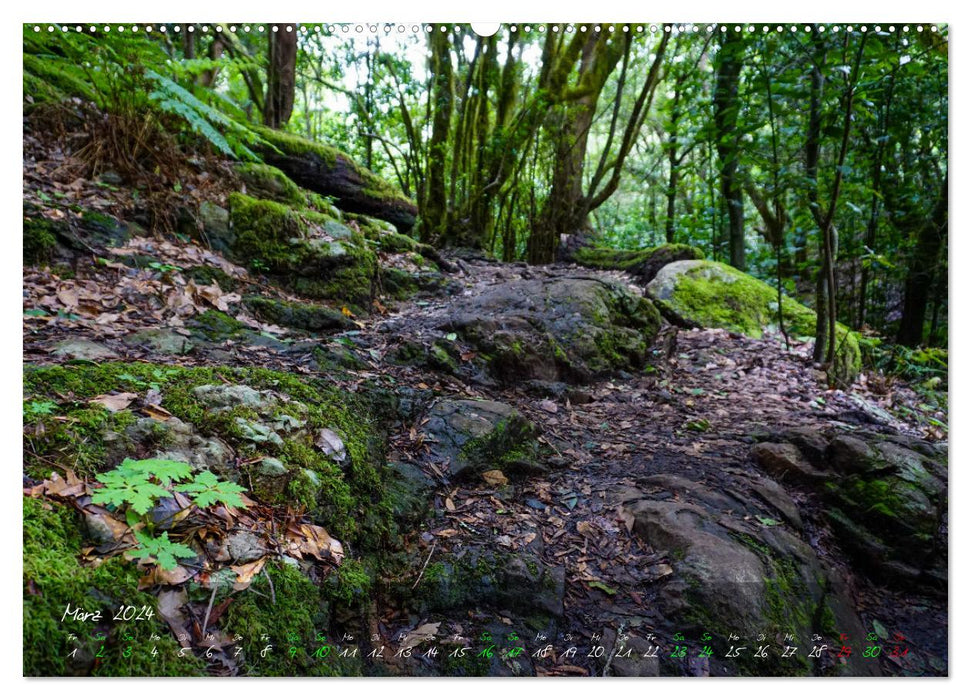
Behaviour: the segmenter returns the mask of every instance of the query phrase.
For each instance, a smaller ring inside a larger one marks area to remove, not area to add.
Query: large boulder
[[[617,283],[585,276],[562,276],[549,278],[517,279],[489,288],[480,294],[455,298],[450,314],[440,329],[455,332],[462,340],[475,348],[493,376],[504,382],[523,380],[560,381],[585,381],[620,370],[640,372],[647,362],[650,347],[660,327],[661,317],[650,302]]]
[[[647,294],[672,323],[691,327],[720,328],[758,338],[767,330],[779,330],[778,291],[771,286],[726,264],[701,260],[683,260],[670,263],[660,270],[647,287]],[[841,324],[837,324],[837,350],[832,375],[842,383],[852,383],[861,370],[861,356],[857,335]],[[816,313],[788,297],[782,296],[782,318],[787,332],[792,336],[810,338],[815,334]]]
[[[904,583],[939,591],[946,590],[947,576],[946,518],[947,510],[947,454],[939,445],[912,438],[864,433],[825,435],[826,449],[821,451],[808,445],[803,432],[774,436],[774,442],[754,445],[752,452],[754,459],[763,469],[786,481],[812,487],[824,504],[825,516],[846,550],[866,570],[888,585]]]
[[[838,574],[824,566],[797,529],[765,516],[762,506],[729,490],[713,489],[679,476],[659,475],[639,480],[636,488],[627,487],[613,494],[633,532],[670,562],[673,572],[660,584],[656,601],[660,618],[674,622],[678,630],[692,638],[710,633],[713,646],[730,647],[734,635],[750,645],[760,638],[777,641],[791,634],[796,640],[809,640],[817,633],[831,649],[843,632],[858,640],[864,638],[863,628]],[[841,666],[833,653],[815,661],[803,653],[787,658],[758,658],[753,649],[739,657],[718,659],[735,675],[878,675],[878,667],[853,659]],[[776,485],[768,491],[776,501],[780,491]],[[791,501],[781,506],[788,511]]]
[[[269,129],[258,129],[267,144],[259,149],[265,162],[279,169],[298,185],[317,194],[334,198],[338,207],[344,211],[368,215],[391,223],[403,234],[414,226],[417,215],[417,206],[397,189],[338,149],[293,135]]]

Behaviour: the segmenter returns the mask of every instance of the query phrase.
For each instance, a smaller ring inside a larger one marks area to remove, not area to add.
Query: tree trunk
[[[276,24],[277,31],[270,31],[268,38],[268,59],[266,95],[263,108],[263,120],[265,125],[276,129],[287,123],[291,115],[294,103],[297,44],[296,24]],[[288,26],[292,27],[290,31],[286,31]]]
[[[740,35],[729,32],[724,35],[721,47],[716,57],[717,68],[714,95],[714,120],[719,166],[720,187],[722,196],[728,209],[730,264],[743,272],[746,268],[744,229],[744,213],[741,188],[737,174],[738,166],[738,143],[736,126],[739,109],[738,93],[744,43]]]
[[[563,110],[551,124],[551,132],[557,134],[552,179],[550,193],[544,205],[539,228],[529,238],[527,246],[527,259],[530,264],[545,264],[554,261],[560,234],[579,235],[586,229],[588,211],[583,198],[583,171],[587,145],[587,138],[596,108],[596,95],[585,97]]]
[[[440,31],[440,27],[434,25],[429,37],[432,83],[429,95],[432,129],[427,152],[424,198],[422,209],[421,237],[423,241],[440,245],[446,241],[448,224],[447,197],[445,177],[452,107],[452,69],[448,33]]]
[[[924,324],[928,300],[943,242],[946,238],[948,225],[948,179],[946,175],[940,193],[931,216],[920,228],[916,245],[910,264],[905,284],[903,312],[897,338],[899,344],[913,347],[920,345],[923,339]]]

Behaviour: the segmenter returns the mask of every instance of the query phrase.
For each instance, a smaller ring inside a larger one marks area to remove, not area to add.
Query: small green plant
[[[168,532],[163,532],[158,538],[140,531],[135,531],[135,537],[142,546],[132,551],[132,554],[141,558],[153,557],[163,569],[168,570],[174,569],[178,565],[177,558],[192,558],[196,556],[196,552],[186,545],[170,541]]]
[[[160,498],[172,497],[176,491],[190,497],[197,507],[204,508],[219,504],[241,508],[246,508],[240,495],[246,490],[231,482],[222,481],[209,471],[200,472],[190,481],[185,481],[192,476],[192,467],[188,464],[172,460],[158,459],[135,460],[126,459],[113,470],[98,475],[97,479],[101,485],[92,491],[92,502],[119,510],[124,509],[126,521],[133,530],[141,547],[132,552],[137,556],[154,558],[162,569],[173,569],[177,564],[177,557],[193,557],[197,554],[188,546],[170,541],[167,531],[156,537],[154,533],[156,525],[149,515]]]
[[[135,389],[149,389],[160,392],[162,383],[173,375],[177,373],[177,370],[158,368],[152,368],[150,375],[156,381],[147,381],[129,373],[122,373],[118,375],[119,379],[127,382]]]
[[[49,400],[39,401],[30,401],[25,403],[23,409],[23,415],[25,422],[31,422],[42,416],[52,415],[53,411],[57,408],[57,403]]]

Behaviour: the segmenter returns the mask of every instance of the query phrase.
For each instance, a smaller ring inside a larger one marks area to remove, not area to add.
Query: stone
[[[235,423],[243,439],[257,444],[268,443],[281,448],[284,444],[283,438],[268,426],[256,421],[246,419],[241,417],[236,417]]]
[[[217,411],[230,409],[239,406],[251,407],[258,410],[271,403],[275,403],[275,399],[269,391],[259,391],[244,385],[200,385],[192,390],[196,398],[203,404],[209,408]]]
[[[437,402],[429,412],[424,429],[430,438],[431,460],[444,472],[456,477],[498,469],[512,475],[535,472],[539,469],[537,434],[535,426],[510,405],[498,402],[463,399],[448,399]]]
[[[236,240],[236,236],[230,224],[230,214],[225,208],[211,202],[204,202],[199,206],[198,224],[201,228],[205,238],[212,249],[224,254],[232,250]]]
[[[58,342],[51,354],[59,359],[70,360],[104,361],[118,358],[117,354],[105,345],[93,341],[82,339],[73,339]]]
[[[533,616],[539,613],[558,618],[564,615],[565,569],[561,566],[548,566],[538,557],[527,552],[510,553],[472,547],[454,555],[449,555],[427,567],[419,587],[416,601],[424,611],[448,612],[473,607],[491,606]]]
[[[268,552],[267,548],[261,537],[253,532],[242,530],[237,530],[229,534],[226,541],[226,545],[230,556],[234,564],[239,564],[251,562],[261,558]]]
[[[255,470],[258,475],[264,477],[273,478],[285,476],[288,472],[286,467],[281,460],[271,457],[264,457],[257,465]]]
[[[187,463],[199,470],[211,470],[225,474],[234,460],[235,453],[229,445],[219,438],[199,435],[192,425],[172,416],[164,421],[144,416],[125,429],[125,437],[134,445],[160,445],[165,446],[155,451],[153,457]]]
[[[619,371],[641,372],[647,363],[649,349],[660,327],[661,318],[649,301],[615,282],[580,276],[560,276],[548,279],[514,279],[487,289],[480,294],[453,298],[449,315],[439,330],[455,332],[463,341],[478,349],[478,355],[495,378],[507,383],[535,380],[550,382],[584,382]]]
[[[243,303],[263,321],[290,328],[312,332],[332,330],[344,330],[354,328],[353,322],[338,309],[316,304],[306,304],[256,296],[243,297]]]
[[[641,488],[624,487],[612,495],[636,535],[669,560],[672,572],[657,583],[657,615],[663,620],[675,621],[679,630],[708,631],[718,642],[726,642],[728,633],[757,634],[794,633],[797,638],[817,633],[832,636],[845,629],[863,635],[863,627],[851,604],[841,599],[846,589],[836,574],[823,566],[808,543],[781,524],[769,527],[759,523],[742,504],[742,510],[723,510],[737,499],[676,475],[660,475],[639,481]],[[803,658],[769,664],[749,657],[735,662],[729,659],[718,660],[743,675],[785,674],[806,676],[818,671]],[[871,665],[854,662],[835,670],[840,674],[867,675],[880,672]]]
[[[752,448],[752,456],[763,469],[784,481],[811,487],[823,502],[827,521],[840,536],[846,549],[865,570],[888,584],[906,583],[921,585],[938,592],[946,588],[947,548],[943,531],[947,512],[947,454],[933,443],[903,436],[889,436],[861,431],[850,433],[799,430],[789,432],[775,438],[793,442],[760,443]]]
[[[788,523],[798,530],[802,530],[803,524],[797,505],[781,485],[771,479],[761,478],[750,481],[750,488],[766,503],[779,512]]]
[[[431,508],[431,495],[437,484],[419,468],[413,464],[402,462],[393,462],[389,465],[392,472],[392,477],[389,484],[389,498],[396,521],[406,523],[417,526],[425,516]]]
[[[187,354],[196,346],[190,339],[171,328],[158,328],[156,329],[146,329],[134,332],[124,337],[123,341],[126,345],[135,346],[147,346],[157,353],[164,355],[178,355]]]
[[[602,633],[603,647],[615,651],[610,663],[608,674],[612,676],[623,677],[658,677],[660,673],[660,662],[654,644],[633,634],[625,633],[623,637],[619,638],[617,632],[606,627]],[[621,656],[626,650],[631,650],[631,654]]]
[[[827,478],[827,473],[816,469],[803,455],[799,448],[789,443],[758,443],[751,448],[751,455],[761,469],[774,477],[793,482],[812,484],[819,483]]]

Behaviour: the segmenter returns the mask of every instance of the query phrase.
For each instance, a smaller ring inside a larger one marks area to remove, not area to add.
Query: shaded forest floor
[[[654,598],[672,571],[671,552],[655,551],[633,532],[620,507],[625,489],[653,493],[655,498],[678,502],[694,489],[708,489],[744,505],[743,520],[803,531],[817,556],[844,576],[863,621],[905,633],[914,654],[908,659],[882,659],[884,673],[941,673],[947,666],[947,610],[942,600],[878,586],[848,565],[840,540],[819,514],[822,507],[810,489],[788,488],[796,514],[770,489],[748,455],[753,443],[792,428],[822,433],[833,428],[919,436],[923,430],[888,413],[893,401],[917,403],[904,385],[896,387],[897,396],[879,395],[859,385],[852,391],[824,390],[805,345],[786,352],[776,335],[757,340],[719,330],[665,328],[660,335],[649,372],[637,375],[626,373],[578,386],[502,386],[490,381],[464,381],[462,373],[395,361],[401,347],[441,337],[456,295],[473,297],[522,277],[545,280],[579,273],[575,266],[528,268],[466,256],[452,259],[457,268],[446,293],[423,295],[356,322],[356,328],[325,337],[287,338],[287,330],[259,322],[241,312],[235,317],[258,333],[246,338],[201,344],[174,362],[202,366],[252,366],[326,377],[312,351],[322,342],[357,358],[334,382],[352,392],[362,381],[444,396],[489,399],[513,406],[538,428],[539,441],[550,454],[542,473],[508,483],[451,478],[427,458],[430,439],[422,419],[389,426],[389,459],[415,464],[433,484],[431,517],[406,539],[415,589],[440,559],[468,551],[533,552],[548,568],[563,567],[563,617],[554,628],[582,640],[620,628],[649,639],[651,632],[667,639],[680,629],[679,621],[658,615]],[[118,361],[173,362],[172,351],[122,341],[134,331],[181,324],[207,308],[233,309],[238,298],[218,288],[172,277],[195,265],[214,265],[243,282],[260,283],[242,270],[202,248],[143,238],[131,241],[110,259],[81,258],[70,270],[25,269],[25,363],[49,364],[52,346],[75,340],[95,341]],[[369,630],[384,639],[399,639],[435,618],[437,634],[468,634],[468,629],[517,620],[517,614],[488,603],[463,617],[416,614],[414,603],[377,595]],[[558,675],[605,674],[609,657],[538,661],[492,672]],[[700,675],[717,674],[716,660],[684,660],[679,672]],[[391,660],[386,672],[431,673],[431,662]],[[456,342],[456,356],[471,359],[476,350]],[[579,272],[629,283],[621,273]],[[128,310],[115,314],[120,298]]]

